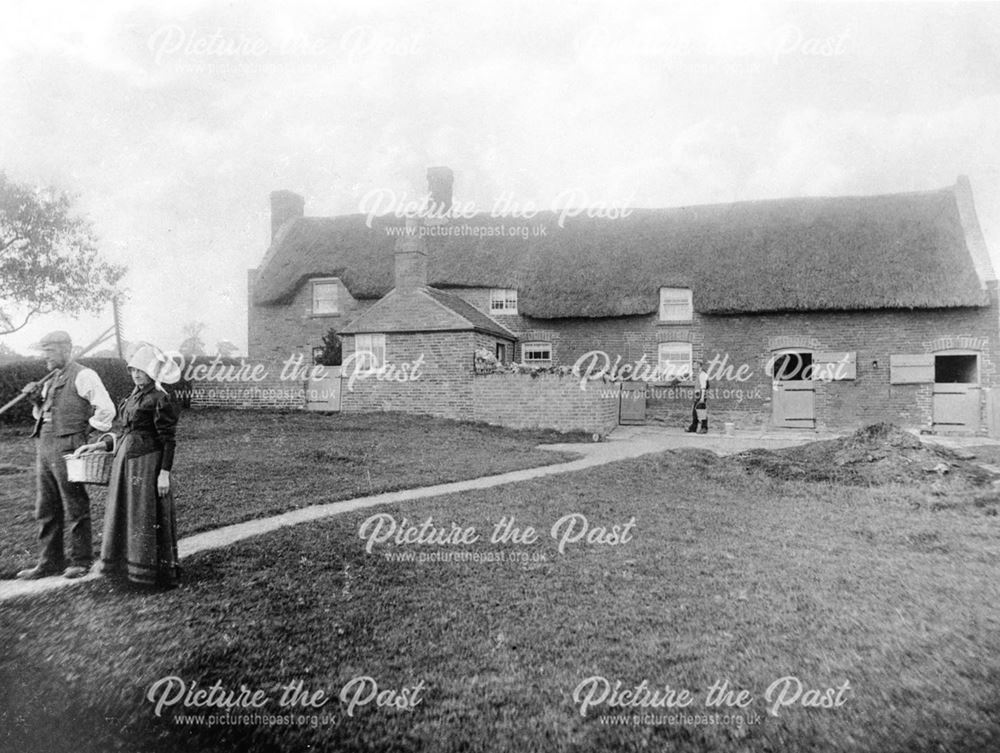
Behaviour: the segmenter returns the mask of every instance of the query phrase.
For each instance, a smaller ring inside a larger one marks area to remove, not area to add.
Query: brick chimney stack
[[[279,230],[287,221],[304,216],[304,207],[305,201],[304,197],[289,190],[278,190],[270,193],[271,211],[271,237],[272,241]]]
[[[419,234],[422,224],[416,218],[406,218],[406,233],[397,239],[395,250],[395,290],[402,292],[415,290],[427,286],[427,252],[424,239]]]
[[[427,175],[429,198],[428,208],[432,218],[446,217],[452,206],[454,174],[450,168],[444,166],[428,167]]]

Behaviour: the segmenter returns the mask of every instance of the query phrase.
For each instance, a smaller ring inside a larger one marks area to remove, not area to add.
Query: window
[[[355,351],[357,355],[356,362],[361,369],[376,369],[385,365],[385,334],[360,334],[355,336]]]
[[[507,345],[504,343],[500,343],[496,343],[495,355],[497,362],[502,363],[506,363],[507,359]]]
[[[692,293],[690,289],[682,288],[665,288],[660,288],[660,321],[670,322],[675,321],[689,322],[693,319]]]
[[[774,354],[771,366],[771,374],[774,382],[811,380],[813,376],[813,353],[805,351],[782,351]]]
[[[312,315],[335,315],[339,313],[338,306],[338,283],[335,281],[314,281],[312,284]]]
[[[517,289],[492,289],[490,295],[490,312],[496,314],[517,314]]]
[[[978,383],[978,357],[973,354],[950,354],[942,355],[935,355],[934,364],[934,383],[956,383],[973,384]]]
[[[665,342],[658,345],[658,370],[661,380],[670,381],[674,379],[683,380],[688,380],[692,378],[692,347],[690,343],[680,342]]]
[[[538,364],[551,362],[552,358],[552,352],[551,343],[547,342],[532,342],[526,343],[522,346],[522,361],[527,364]]]

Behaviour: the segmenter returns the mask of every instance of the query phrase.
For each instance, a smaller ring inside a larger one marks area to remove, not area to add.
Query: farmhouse
[[[331,327],[343,336],[345,356],[380,364],[423,362],[419,377],[409,381],[362,379],[342,395],[342,410],[396,409],[459,418],[481,418],[486,412],[521,409],[538,417],[559,407],[544,378],[514,392],[493,389],[501,380],[475,374],[475,354],[538,367],[577,367],[574,390],[605,394],[601,420],[684,424],[690,412],[692,359],[703,359],[711,376],[710,405],[715,429],[726,419],[746,428],[764,426],[835,430],[883,420],[936,432],[986,432],[994,423],[1000,333],[997,282],[979,226],[967,178],[941,190],[860,197],[799,198],[665,209],[634,209],[615,219],[541,212],[531,219],[488,216],[447,217],[452,198],[452,172],[445,167],[428,170],[430,217],[414,220],[367,216],[305,217],[303,198],[286,190],[272,193],[272,239],[260,266],[249,273],[249,346],[252,359],[279,364],[295,352],[311,358]],[[627,376],[620,395],[596,376],[602,371]]]

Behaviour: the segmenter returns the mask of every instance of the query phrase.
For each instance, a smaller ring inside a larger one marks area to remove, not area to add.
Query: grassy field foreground
[[[574,474],[348,515],[283,531],[190,558],[181,589],[152,595],[123,592],[104,582],[3,605],[0,628],[5,650],[0,661],[0,748],[27,751],[539,750],[610,751],[994,751],[1000,743],[1000,589],[996,579],[1000,531],[995,505],[927,506],[924,492],[896,485],[874,489],[776,480],[696,450],[645,457]],[[154,701],[146,694],[168,676],[183,687],[260,690],[268,718],[240,721],[246,710],[199,709],[162,684]],[[481,538],[475,543],[395,544],[388,517],[366,551],[377,514],[443,527],[474,528]],[[688,690],[696,702],[686,709],[628,706],[629,696],[600,698],[602,677],[609,687]],[[279,723],[281,695],[299,689],[328,696],[322,708]],[[706,694],[721,682],[749,694],[746,709],[706,709]],[[501,519],[539,531],[532,543],[493,543],[488,539]],[[778,680],[795,677],[803,685],[796,699],[791,679],[775,716],[766,692]],[[571,514],[578,528],[552,526]],[[212,713],[235,723],[208,726]],[[155,715],[155,700],[171,700]]]
[[[584,435],[567,435],[549,431],[521,431],[394,413],[320,415],[316,414],[191,410],[182,413],[173,478],[180,536],[310,505],[393,490],[453,481],[559,462],[571,456],[538,449],[537,444],[584,440]],[[11,577],[17,569],[34,564],[36,556],[34,441],[29,436],[30,426],[0,429],[0,577]],[[99,551],[106,488],[90,485],[95,552]]]

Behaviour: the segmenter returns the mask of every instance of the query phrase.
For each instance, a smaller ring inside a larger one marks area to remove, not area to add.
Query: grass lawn
[[[1000,535],[995,503],[928,505],[925,491],[899,486],[872,488],[775,480],[695,450],[635,459],[579,473],[357,513],[282,531],[189,559],[182,588],[157,594],[124,592],[105,582],[2,605],[0,749],[27,751],[305,751],[309,750],[840,751],[996,751],[1000,745],[1000,592],[996,575]],[[231,710],[232,718],[257,712],[261,720],[209,727],[181,723],[181,714],[226,714],[173,702],[157,715],[145,694],[157,680],[174,675],[181,684],[159,697],[167,704],[189,689],[261,692],[263,710]],[[472,544],[367,544],[358,534],[368,517],[379,513],[442,526],[474,527],[483,539]],[[613,706],[596,691],[584,715],[574,691],[592,676],[629,688],[688,689],[695,703],[685,709]],[[573,513],[586,516],[590,530],[618,525],[619,543],[567,543],[562,554],[550,532],[556,520]],[[312,724],[267,724],[289,713],[278,706],[284,687],[330,694]],[[707,716],[730,711],[705,708],[706,692],[718,681],[749,692],[749,726]],[[502,516],[540,531],[535,543],[495,544],[486,540]],[[793,701],[794,681],[775,717],[766,690],[785,676],[798,678],[805,692]],[[399,557],[446,557],[457,552],[488,558],[501,552],[520,561],[400,561]],[[814,702],[840,707],[803,707],[802,698]]]
[[[539,443],[583,441],[586,437],[546,431],[521,431],[401,414],[333,415],[199,410],[183,412],[178,431],[178,446],[173,475],[180,536],[304,506],[399,489],[453,481],[559,462],[571,456],[537,449]],[[37,526],[34,520],[34,440],[29,439],[30,427],[0,428],[0,577],[11,577],[17,569],[35,564]],[[95,552],[99,550],[105,488],[90,485]]]

